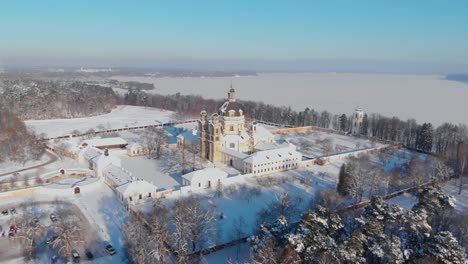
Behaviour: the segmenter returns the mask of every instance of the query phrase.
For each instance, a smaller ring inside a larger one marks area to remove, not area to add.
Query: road
[[[169,122],[151,125],[142,126],[128,127],[112,129],[97,131],[88,133],[72,134],[60,136],[45,138],[42,140],[47,141],[57,139],[63,139],[67,138],[80,137],[90,135],[94,135],[106,133],[119,132],[123,131],[134,130],[150,128],[156,128],[166,126],[180,125],[181,124],[194,123],[198,121],[197,119],[189,119],[191,120],[177,121]]]
[[[47,155],[51,158],[46,162],[33,166],[9,172],[0,174],[0,178],[1,176],[5,176],[7,175],[21,172],[45,166],[46,165],[56,162],[58,160],[58,156],[53,153],[52,151],[48,150],[46,150],[46,155]]]

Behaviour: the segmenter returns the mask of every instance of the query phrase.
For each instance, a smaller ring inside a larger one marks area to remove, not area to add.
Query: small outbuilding
[[[228,173],[218,168],[205,168],[205,169],[194,171],[190,173],[186,174],[182,176],[183,181],[183,185],[187,186],[191,186],[191,191],[196,190],[210,188],[216,188],[222,181],[228,177]]]
[[[128,182],[116,188],[118,194],[120,199],[125,203],[123,204],[129,204],[133,205],[148,199],[154,198],[156,195],[156,186],[143,180],[136,179]]]
[[[131,157],[136,156],[141,156],[146,154],[144,153],[146,153],[144,148],[141,144],[137,143],[133,143],[127,147],[127,155]]]

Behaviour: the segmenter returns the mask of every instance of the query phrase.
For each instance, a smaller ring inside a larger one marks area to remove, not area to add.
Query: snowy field
[[[44,154],[37,160],[29,160],[23,163],[24,162],[20,162],[6,161],[1,163],[0,170],[0,175],[12,172],[13,171],[19,170],[30,167],[36,166],[47,162],[51,160],[51,156]]]
[[[236,95],[239,99],[262,101],[272,104],[290,106],[295,110],[303,110],[307,107],[319,110],[327,110],[337,114],[342,113],[350,114],[358,106],[370,113],[378,113],[390,116],[397,116],[403,119],[414,118],[419,122],[431,122],[436,125],[447,121],[457,124],[461,122],[468,125],[468,104],[464,103],[468,95],[468,84],[443,79],[443,76],[429,75],[375,74],[317,73],[274,73],[255,76],[199,78],[174,78],[130,77],[116,76],[112,78],[122,81],[134,81],[154,83],[155,89],[148,92],[167,94],[174,94],[178,92],[182,94],[198,94],[208,98],[220,99],[225,97],[232,79],[233,85],[237,91]],[[425,100],[420,100],[422,95]]]
[[[219,216],[222,212],[225,216],[224,220],[217,218],[216,223],[218,232],[216,237],[212,239],[211,244],[217,244],[224,243],[236,239],[235,232],[235,227],[242,224],[243,236],[247,236],[253,234],[259,224],[257,214],[263,210],[270,209],[272,203],[276,202],[283,193],[289,194],[292,211],[289,219],[294,222],[300,220],[300,212],[307,210],[316,192],[325,188],[334,188],[336,177],[337,176],[327,172],[336,170],[340,167],[336,165],[330,165],[329,167],[325,166],[315,167],[311,169],[302,169],[278,173],[268,176],[248,178],[241,179],[236,183],[224,186],[223,195],[219,198],[213,190],[204,190],[196,193],[201,196],[203,204],[213,204],[216,208]],[[168,206],[172,205],[173,201],[185,196],[181,194],[176,194],[166,197],[166,202]],[[145,212],[150,212],[153,204],[141,204],[136,209]],[[247,206],[250,210],[245,210]]]
[[[298,151],[307,156],[312,157],[319,157],[324,155],[328,155],[336,153],[341,153],[353,150],[373,147],[373,143],[366,139],[362,139],[349,136],[335,134],[318,131],[312,131],[308,132],[304,132],[275,135],[275,139],[280,142],[287,140],[297,146]],[[331,144],[329,149],[324,148],[324,140],[328,140]],[[378,143],[375,143],[374,146],[382,146]]]
[[[36,131],[37,134],[44,133],[50,137],[71,134],[72,131],[77,130],[81,132],[85,132],[90,129],[99,130],[98,126],[103,126],[105,129],[120,128],[135,126],[139,126],[163,123],[173,119],[173,112],[159,109],[134,106],[125,106],[121,105],[111,111],[113,112],[107,114],[96,116],[83,118],[63,119],[39,120],[31,120],[25,121],[26,125]]]

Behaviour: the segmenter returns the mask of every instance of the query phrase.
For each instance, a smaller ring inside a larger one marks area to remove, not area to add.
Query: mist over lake
[[[358,106],[362,108],[369,113],[378,113],[388,116],[396,116],[403,119],[414,118],[419,122],[431,122],[435,125],[447,122],[468,124],[468,84],[455,81],[445,80],[443,76],[431,75],[362,74],[331,73],[269,73],[256,76],[226,77],[167,77],[159,78],[138,76],[134,77],[116,76],[112,78],[122,81],[134,81],[154,83],[155,89],[149,93],[173,94],[179,92],[183,94],[196,94],[215,99],[226,98],[231,81],[239,99],[261,101],[272,104],[290,106],[295,110],[303,110],[307,107],[317,110],[326,110],[338,114],[344,113],[349,114]]]

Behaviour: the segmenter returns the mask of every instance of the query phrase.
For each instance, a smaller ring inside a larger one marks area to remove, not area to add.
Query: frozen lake
[[[266,103],[289,106],[296,110],[303,110],[307,107],[319,110],[326,110],[336,113],[350,113],[358,106],[370,113],[379,113],[389,116],[397,116],[403,119],[414,118],[419,122],[431,122],[437,125],[446,121],[454,123],[463,123],[468,124],[468,84],[459,82],[444,80],[442,76],[432,75],[363,74],[330,73],[270,73],[257,76],[194,78],[178,78],[129,77],[115,76],[114,79],[125,81],[136,81],[154,83],[156,89],[150,92],[165,94],[171,94],[179,92],[183,94],[198,94],[208,98],[226,98],[231,79],[239,99],[262,101]]]

